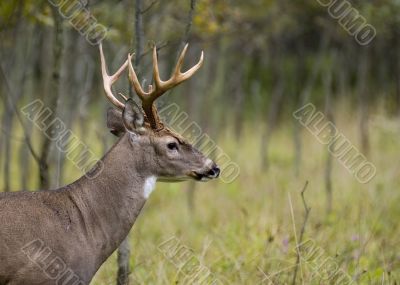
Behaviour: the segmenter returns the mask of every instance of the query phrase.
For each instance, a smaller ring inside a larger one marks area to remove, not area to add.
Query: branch
[[[140,12],[142,15],[148,12],[158,1],[159,0],[154,0],[148,7],[142,10],[140,10]]]
[[[304,195],[308,185],[308,181],[307,180],[301,192],[301,194],[303,205],[305,210],[305,214],[301,230],[298,242],[298,244],[301,244],[302,242],[305,231],[305,229],[309,216],[309,214],[311,210],[312,209],[308,207]],[[296,265],[292,281],[292,285],[295,285],[298,269],[300,262],[300,255],[299,250],[297,250]]]
[[[186,43],[188,40],[189,36],[193,21],[194,14],[196,6],[196,0],[191,0],[190,4],[190,8],[188,16],[186,28],[185,33],[182,40],[183,40],[183,43]]]
[[[190,0],[190,7],[189,12],[187,17],[187,21],[184,34],[182,36],[180,45],[181,45],[179,49],[178,50],[178,54],[177,54],[179,57],[179,51],[183,49],[184,45],[188,42],[191,29],[196,6],[196,0]]]
[[[143,53],[142,52],[138,58],[141,59],[145,56],[152,52],[153,50],[153,46],[156,45],[157,52],[158,52],[166,47],[170,45],[170,42],[166,41],[167,42],[162,42],[158,44],[152,44],[150,48],[147,48]]]
[[[142,0],[136,0],[135,3],[135,33],[136,49],[135,47],[136,52],[135,65],[135,69],[139,70],[140,60],[140,56],[143,52],[144,31],[143,23],[142,10],[142,4],[143,6]]]

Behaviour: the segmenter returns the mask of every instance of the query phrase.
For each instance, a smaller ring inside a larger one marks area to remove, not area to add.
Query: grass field
[[[371,116],[370,127],[371,151],[368,157],[377,167],[377,175],[369,184],[360,184],[337,160],[333,161],[333,211],[327,215],[324,177],[327,149],[304,129],[302,133],[303,145],[303,159],[298,177],[294,172],[294,150],[292,138],[292,123],[287,123],[279,126],[273,136],[270,149],[270,166],[268,171],[261,170],[259,153],[262,125],[255,127],[250,124],[246,126],[241,139],[237,141],[228,129],[219,139],[219,143],[241,168],[240,176],[231,185],[216,181],[196,185],[195,207],[189,208],[187,194],[188,183],[174,184],[159,183],[130,234],[131,248],[131,284],[192,284],[196,273],[198,278],[216,279],[224,284],[291,284],[295,268],[297,254],[296,249],[305,215],[300,193],[306,181],[310,181],[305,196],[308,205],[311,209],[302,241],[312,246],[313,254],[307,254],[307,248],[299,252],[307,255],[301,258],[297,274],[297,284],[334,284],[335,280],[344,285],[350,277],[358,284],[400,284],[400,177],[399,172],[400,124],[399,120],[383,118],[379,112]],[[337,126],[355,145],[359,145],[356,116],[344,111],[336,116]],[[92,284],[115,284],[116,272],[116,253],[101,267]],[[67,178],[68,182],[74,180],[78,175],[71,167]],[[183,262],[190,259],[195,266],[191,267]],[[92,138],[94,149],[101,151]],[[202,271],[196,271],[199,263]],[[16,174],[18,170],[14,167],[12,172]]]
[[[222,145],[241,167],[240,177],[233,183],[227,185],[217,182],[197,185],[194,211],[188,208],[186,184],[159,184],[132,231],[130,238],[132,246],[132,280],[142,284],[184,284],[191,278],[184,265],[180,270],[175,253],[177,245],[190,248],[194,257],[204,265],[204,271],[226,284],[282,284],[291,283],[296,262],[296,244],[304,219],[304,210],[300,194],[306,179],[309,183],[305,196],[311,210],[302,242],[310,240],[318,252],[318,256],[303,257],[296,279],[303,284],[334,284],[326,278],[335,275],[346,284],[345,277],[354,278],[357,284],[395,284],[400,282],[400,217],[399,166],[400,162],[397,155],[400,144],[400,132],[397,121],[382,119],[379,114],[371,117],[371,154],[368,158],[377,166],[377,175],[370,183],[362,185],[342,165],[334,160],[333,181],[334,195],[333,212],[327,216],[325,206],[324,173],[326,150],[307,130],[303,132],[304,155],[299,177],[294,176],[293,161],[294,155],[290,124],[280,126],[271,142],[271,165],[267,173],[260,170],[259,139],[253,135],[261,131],[248,127],[240,142],[233,144],[235,140],[228,132],[221,140]],[[358,141],[356,118],[342,114],[337,120],[339,129],[356,145]],[[112,256],[97,274],[94,284],[113,284],[116,273],[116,257]],[[174,237],[171,247],[164,248],[162,243]],[[235,151],[240,145],[240,152]],[[173,251],[168,255],[168,249]]]

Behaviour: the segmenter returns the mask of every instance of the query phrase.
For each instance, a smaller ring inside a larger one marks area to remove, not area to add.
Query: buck
[[[0,285],[14,285],[18,284],[31,285],[62,284],[66,285],[89,284],[97,270],[116,249],[127,235],[154,188],[157,181],[173,182],[191,179],[205,181],[219,177],[220,170],[217,165],[196,149],[183,138],[163,124],[158,116],[155,100],[167,91],[193,76],[203,64],[203,51],[198,63],[185,72],[180,72],[188,46],[186,45],[179,57],[171,78],[166,81],[161,81],[157,60],[157,49],[153,48],[153,76],[154,86],[149,85],[148,90],[143,91],[131,62],[131,54],[114,75],[108,75],[103,50],[100,43],[100,55],[105,95],[116,108],[108,111],[107,124],[113,134],[119,137],[117,142],[90,172],[92,179],[84,175],[74,183],[52,191],[0,193]],[[119,101],[114,95],[111,88],[127,68],[130,83],[141,101],[141,108],[131,99],[124,98],[124,102]]]

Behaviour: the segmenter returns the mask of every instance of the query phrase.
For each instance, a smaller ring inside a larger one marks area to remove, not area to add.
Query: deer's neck
[[[104,157],[101,161],[102,167],[98,168],[94,178],[83,177],[75,183],[72,191],[73,199],[77,200],[77,205],[81,208],[83,223],[81,226],[84,227],[89,240],[93,241],[93,250],[98,256],[98,260],[99,264],[105,261],[126,237],[141,211],[148,197],[155,186],[156,181],[155,177],[146,172],[146,167],[139,164],[143,163],[142,157],[135,157],[135,154],[141,154],[140,150],[132,151],[129,147],[128,135],[124,135]]]

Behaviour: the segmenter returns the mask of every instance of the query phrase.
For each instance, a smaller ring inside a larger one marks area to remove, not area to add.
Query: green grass
[[[398,221],[400,217],[399,162],[396,158],[400,144],[400,133],[386,131],[382,125],[371,124],[371,151],[370,160],[377,166],[378,174],[369,184],[362,185],[335,160],[333,177],[334,195],[333,212],[327,216],[325,207],[324,174],[325,149],[307,131],[303,131],[304,153],[299,177],[294,176],[293,161],[294,157],[290,126],[280,126],[271,143],[271,166],[266,173],[260,169],[259,145],[260,139],[253,134],[261,131],[248,128],[240,143],[228,135],[221,142],[241,166],[241,176],[230,185],[216,182],[196,185],[196,207],[193,212],[189,210],[187,202],[186,185],[169,185],[159,184],[134,227],[130,236],[132,251],[132,279],[141,284],[185,284],[184,275],[156,248],[160,243],[173,236],[177,237],[183,245],[193,249],[193,254],[220,280],[228,284],[269,284],[260,270],[270,275],[294,264],[296,244],[289,199],[293,202],[293,217],[298,235],[304,219],[304,210],[301,202],[300,191],[307,179],[310,183],[306,195],[308,205],[312,208],[303,240],[311,239],[324,254],[319,260],[313,259],[303,263],[297,279],[305,284],[330,284],[321,280],[315,272],[330,271],[322,265],[328,259],[361,284],[393,284],[400,281],[400,234]],[[93,284],[113,284],[116,272],[115,255],[100,269]],[[338,125],[350,140],[357,145],[357,122],[348,118],[338,118]],[[292,269],[275,276],[274,284],[284,284],[292,279],[293,273]],[[240,147],[240,152],[234,151]]]
[[[196,185],[195,209],[189,209],[187,199],[188,183],[174,184],[158,184],[130,234],[131,248],[131,274],[132,284],[187,284],[184,274],[158,249],[158,245],[172,237],[178,237],[182,246],[190,247],[193,256],[212,272],[214,276],[226,284],[269,284],[264,274],[282,273],[274,276],[274,284],[290,283],[293,275],[293,266],[296,261],[296,239],[294,227],[298,238],[304,219],[304,213],[300,192],[306,180],[310,182],[305,195],[311,211],[305,230],[304,240],[311,239],[322,253],[320,259],[314,258],[306,262],[302,262],[297,275],[298,284],[332,284],[328,281],[321,280],[315,272],[333,272],[323,262],[329,258],[330,264],[339,266],[343,273],[355,278],[356,284],[394,284],[400,282],[400,194],[399,187],[400,183],[398,151],[400,147],[400,134],[398,121],[373,116],[370,124],[371,152],[368,158],[377,166],[377,176],[368,184],[360,184],[338,161],[334,160],[333,179],[333,212],[327,216],[325,206],[324,169],[327,150],[310,134],[303,129],[303,159],[298,178],[294,173],[294,149],[292,139],[292,127],[291,123],[279,125],[270,144],[270,168],[264,172],[260,167],[260,136],[263,126],[254,127],[249,124],[238,142],[229,130],[218,140],[221,146],[242,169],[239,178],[229,185],[216,181]],[[116,274],[116,253],[100,269],[92,284],[115,284]],[[358,147],[358,141],[356,117],[347,116],[343,113],[336,119],[339,129]],[[69,165],[66,180],[71,181],[77,178],[80,174]],[[89,141],[99,155],[101,151],[96,138]],[[14,153],[13,175],[18,174],[17,157]],[[13,181],[13,188],[18,189],[18,181]],[[97,137],[93,132],[87,138]],[[293,216],[291,211],[290,200],[293,205]],[[37,183],[33,177],[31,183]]]

